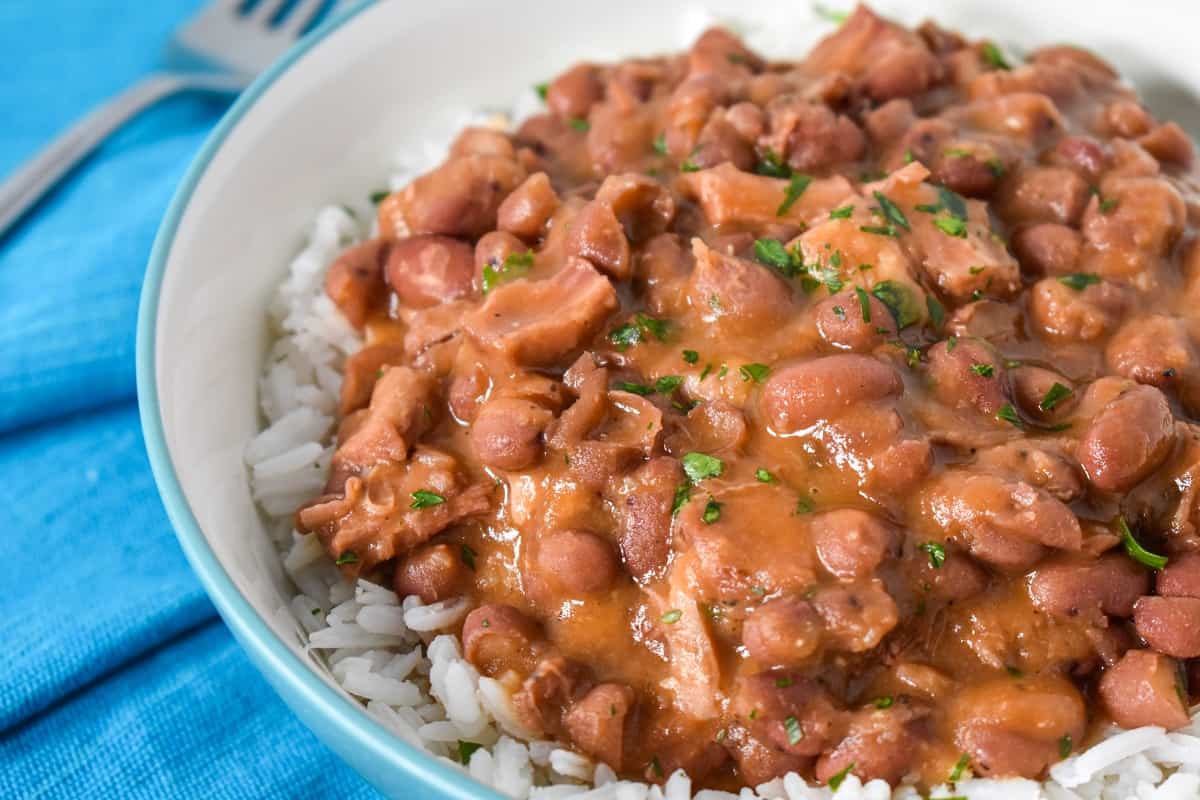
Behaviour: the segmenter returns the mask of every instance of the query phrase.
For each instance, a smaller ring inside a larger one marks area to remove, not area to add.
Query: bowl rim
[[[285,702],[305,705],[330,725],[315,735],[338,753],[356,751],[379,761],[380,766],[411,778],[415,785],[448,798],[497,798],[501,796],[453,766],[400,738],[370,717],[361,705],[334,689],[288,647],[238,589],[217,558],[193,512],[183,490],[167,444],[159,399],[156,365],[156,340],[162,285],[176,235],[195,190],[231,132],[277,80],[314,47],[379,0],[359,0],[337,12],[304,37],[251,83],[219,120],[188,167],[169,204],[152,244],[139,300],[135,352],[136,387],[142,431],[151,469],[163,504],[185,556],[223,620],[259,670]]]

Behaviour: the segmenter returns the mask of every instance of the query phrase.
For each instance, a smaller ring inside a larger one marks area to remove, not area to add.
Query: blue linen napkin
[[[186,97],[164,103],[124,129],[0,243],[0,504],[5,520],[0,539],[0,642],[6,667],[0,685],[0,798],[246,798],[376,797],[373,791],[308,732],[272,692],[222,626],[177,546],[150,475],[137,418],[133,358],[137,302],[148,252],[161,215],[186,165],[225,106],[217,101]],[[132,4],[119,0],[7,0],[0,4],[0,50],[8,63],[0,87],[0,175],[6,175],[82,113],[153,69],[169,33],[201,0],[174,0]]]

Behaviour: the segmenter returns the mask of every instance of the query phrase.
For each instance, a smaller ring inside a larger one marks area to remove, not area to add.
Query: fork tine
[[[256,6],[245,16],[245,20],[250,23],[257,26],[266,27],[288,0],[260,0]]]
[[[326,0],[297,0],[279,27],[280,32],[290,36],[298,36],[320,10]]]

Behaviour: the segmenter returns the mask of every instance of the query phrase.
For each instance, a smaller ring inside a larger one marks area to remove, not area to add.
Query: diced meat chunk
[[[1133,618],[1137,632],[1148,645],[1159,652],[1181,659],[1200,657],[1200,598],[1190,597],[1171,597],[1147,596],[1139,599],[1133,610]]]
[[[837,32],[821,41],[810,53],[804,63],[804,68],[812,73],[842,72],[857,80],[870,98],[878,102],[919,94],[933,85],[942,75],[941,64],[918,35],[880,17],[864,5],[859,5]]]
[[[749,336],[785,323],[792,312],[791,289],[765,267],[739,258],[723,255],[706,245],[698,237],[692,243],[696,266],[690,278],[688,292],[693,308],[699,311],[703,318],[728,334],[738,336]]]
[[[418,235],[397,240],[393,243],[387,260],[386,271],[388,282],[402,303],[410,308],[426,308],[465,297],[471,293],[474,268],[474,251],[470,245],[457,239],[438,235]]]
[[[1092,420],[1079,441],[1077,457],[1092,485],[1103,491],[1116,492],[1131,488],[1162,463],[1170,451],[1174,438],[1174,420],[1166,398],[1154,387],[1137,385],[1130,388],[1109,402]]]
[[[853,186],[842,176],[814,179],[792,204],[785,206],[789,184],[787,180],[757,175],[739,170],[733,165],[727,163],[706,169],[682,174],[681,181],[686,192],[697,199],[706,220],[712,225],[738,224],[761,225],[776,223],[807,223],[820,217],[846,201],[853,193]]]
[[[865,135],[852,120],[833,111],[826,105],[811,102],[796,95],[779,95],[766,106],[768,128],[759,141],[760,150],[774,152],[793,168],[802,172],[810,172],[857,160],[863,155],[866,143]]]
[[[564,119],[573,119],[586,118],[592,106],[603,98],[604,87],[600,77],[600,71],[596,66],[584,63],[575,66],[560,75],[551,82],[546,91],[546,105],[552,113]]]
[[[1110,718],[1120,726],[1129,729],[1153,725],[1171,730],[1182,727],[1190,721],[1185,705],[1186,687],[1181,685],[1181,672],[1177,661],[1167,656],[1148,650],[1130,650],[1117,663],[1106,670],[1099,683],[1098,692],[1101,701]]]
[[[368,405],[377,380],[382,376],[384,366],[403,365],[405,354],[404,346],[393,343],[383,343],[365,347],[349,356],[343,365],[343,379],[340,391],[339,413],[345,416]]]
[[[566,250],[568,254],[588,261],[613,278],[619,280],[627,279],[631,274],[630,245],[620,222],[609,205],[594,200],[583,207],[573,221],[567,237]]]
[[[1029,592],[1035,606],[1041,610],[1062,617],[1079,617],[1103,624],[1102,614],[1128,618],[1134,613],[1134,605],[1149,587],[1149,576],[1145,569],[1122,553],[1110,553],[1097,560],[1073,561],[1060,561],[1040,565],[1029,579]]]
[[[627,730],[637,698],[628,686],[605,682],[594,687],[570,708],[564,718],[564,724],[571,739],[582,751],[615,769],[621,769],[625,759]]]
[[[636,172],[608,176],[596,192],[596,201],[607,206],[618,220],[625,235],[632,242],[641,243],[665,232],[674,219],[676,208],[674,196],[655,180]]]
[[[579,664],[560,655],[549,655],[540,660],[513,696],[513,704],[519,721],[529,730],[537,734],[559,738],[565,736],[564,714],[587,688],[586,670]]]
[[[1113,372],[1141,383],[1164,388],[1179,385],[1195,374],[1197,358],[1195,349],[1183,322],[1179,318],[1165,315],[1151,315],[1129,320],[1115,332],[1109,342],[1105,352],[1107,364]]]
[[[867,356],[840,353],[774,370],[763,388],[761,402],[763,411],[776,434],[785,435],[802,431],[822,421],[834,418],[855,404],[876,402],[900,394],[904,388],[901,379],[893,368],[881,361]]]
[[[344,476],[382,462],[404,462],[409,450],[431,422],[436,396],[436,380],[429,372],[401,366],[383,368],[383,374],[378,376],[372,391],[369,409],[362,422],[337,450],[333,456],[331,482],[337,485]]]
[[[402,598],[412,595],[419,596],[424,603],[428,604],[448,599],[461,593],[469,583],[469,571],[458,552],[447,543],[428,545],[418,548],[398,562],[394,571],[393,584],[396,594]]]
[[[672,519],[672,509],[677,491],[685,478],[678,461],[672,458],[660,457],[651,460],[637,469],[627,480],[618,507],[619,546],[622,560],[630,573],[639,580],[645,580],[659,574],[666,566],[670,554]]]
[[[566,265],[550,279],[534,282],[512,282],[494,289],[483,304],[465,319],[466,331],[481,347],[506,356],[518,363],[533,366],[548,366],[565,360],[595,334],[618,306],[615,290],[610,282],[584,259],[569,259]]]

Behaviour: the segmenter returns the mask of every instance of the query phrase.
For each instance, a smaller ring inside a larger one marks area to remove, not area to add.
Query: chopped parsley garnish
[[[803,738],[803,732],[800,724],[795,716],[790,715],[784,719],[784,727],[789,745],[794,746],[800,742]]]
[[[585,119],[576,117],[569,119],[568,124],[575,130],[582,132],[587,132],[590,128],[590,123]]]
[[[750,363],[742,366],[738,369],[743,381],[761,383],[767,378],[771,370],[769,366],[761,363]]]
[[[535,84],[533,88],[541,99],[544,101],[546,99],[549,87],[549,83],[544,82],[544,83]]]
[[[779,270],[789,276],[794,273],[793,259],[781,242],[773,239],[759,239],[754,241],[754,257],[761,263]]]
[[[882,696],[875,699],[873,702],[874,707],[881,710],[889,708],[894,704],[894,700],[892,696]]]
[[[692,483],[697,483],[702,480],[718,477],[723,474],[725,467],[724,462],[720,459],[700,452],[689,452],[683,456],[682,461],[683,469]]]
[[[609,341],[622,352],[629,347],[646,341],[646,333],[662,342],[666,341],[669,329],[669,322],[648,316],[642,313],[637,313],[633,320],[613,330],[609,335]]]
[[[678,609],[671,609],[660,617],[660,621],[666,624],[673,624],[679,621],[682,617],[682,611]]]
[[[697,164],[689,157],[680,166],[680,171],[686,173],[701,171],[701,167]]]
[[[725,728],[722,728],[716,733],[715,738],[715,742],[719,743],[723,742],[727,736],[727,732]]]
[[[829,215],[831,219],[845,219],[850,218],[853,212],[854,208],[852,205],[848,205],[832,210]]]
[[[930,568],[939,569],[944,565],[946,559],[946,553],[943,545],[936,542],[926,542],[919,545],[917,549],[924,552],[928,555]]]
[[[903,155],[903,162],[905,165],[913,163],[915,159],[914,153],[910,150],[906,150]]]
[[[665,136],[665,134],[660,134],[653,140],[653,148],[655,152],[661,155],[667,155],[668,153]]]
[[[691,485],[685,482],[680,484],[677,488],[673,500],[671,514],[673,516],[677,515],[680,509],[687,503],[690,498]]]
[[[1077,291],[1082,291],[1088,286],[1101,283],[1102,279],[1098,275],[1091,273],[1074,273],[1062,276],[1057,280],[1064,285]]]
[[[650,766],[656,776],[660,778],[664,777],[664,772],[657,754],[656,754],[651,757]]]
[[[387,190],[380,190],[372,192],[369,196],[370,200],[373,204],[378,204],[391,194],[391,192]]]
[[[788,688],[794,684],[794,680],[792,677],[784,675],[776,678],[775,685],[778,688]]]
[[[696,364],[699,359],[699,355],[697,351],[691,350],[682,350],[682,357],[685,362],[689,364]]]
[[[1006,666],[1005,669],[1009,676],[1015,679],[1023,677],[1024,673],[1019,668],[1011,666]]]
[[[958,343],[958,339],[956,335],[951,335],[946,341],[946,352],[949,353],[954,350]]]
[[[774,483],[776,480],[775,476],[768,470],[764,468],[758,468],[755,473],[756,480],[763,483]]]
[[[997,157],[993,157],[986,160],[985,164],[994,177],[999,178],[1005,174],[1006,170],[1004,163]]]
[[[726,375],[728,371],[728,366],[723,363],[718,371],[717,378],[722,380]]]
[[[871,234],[894,237],[898,236],[896,229],[890,225],[877,226],[879,225],[865,225],[860,227],[860,231]]]
[[[1014,407],[1009,403],[1005,403],[996,414],[996,419],[1007,422],[1014,426],[1019,428],[1024,426],[1024,422]]]
[[[762,155],[762,160],[755,166],[755,172],[760,175],[778,178],[788,178],[792,175],[792,171],[773,150],[768,147]]]
[[[844,320],[846,319],[846,313],[843,307],[839,305],[833,307],[832,311],[837,318]]]
[[[917,322],[920,318],[919,308],[911,290],[903,284],[890,280],[885,280],[877,283],[871,288],[871,293],[887,307],[895,320],[897,327],[902,329]]]
[[[358,563],[359,561],[357,554],[352,551],[345,551],[336,559],[335,564],[339,566]]]
[[[411,493],[412,501],[409,507],[412,509],[422,509],[444,504],[446,501],[445,497],[433,492],[426,490],[418,490]]]
[[[1114,198],[1108,198],[1100,201],[1098,205],[1099,211],[1103,214],[1108,214],[1116,208],[1118,204],[1118,200]]]
[[[973,151],[965,148],[955,147],[948,147],[943,150],[944,155],[951,158],[964,158],[973,157],[974,155]],[[921,210],[927,210],[924,206]]]
[[[654,391],[661,394],[667,395],[671,393],[680,386],[683,381],[683,377],[676,375],[669,375],[658,378],[653,387]]]
[[[856,766],[854,762],[852,762],[837,773],[830,777],[827,784],[830,790],[837,792],[847,776],[849,775]]]
[[[964,752],[956,763],[948,778],[949,782],[957,782],[962,778],[971,761],[970,755]]]
[[[702,371],[699,377],[699,380],[702,381],[709,375],[713,367],[713,363],[709,362]]]
[[[1049,412],[1063,400],[1073,394],[1073,390],[1056,381],[1045,394],[1039,404],[1038,408],[1044,412]]]
[[[1059,741],[1059,754],[1061,758],[1067,758],[1073,750],[1073,740],[1070,734],[1064,734]]]
[[[460,763],[468,764],[472,755],[483,746],[482,744],[468,741],[458,740],[458,751]]]
[[[799,515],[810,513],[813,511],[813,505],[811,500],[806,497],[800,497],[797,502],[797,505],[795,513]]]
[[[703,511],[701,518],[705,524],[712,524],[720,519],[721,511],[721,504],[711,497],[710,497]]]
[[[633,382],[618,382],[616,386],[619,390],[642,396],[647,396],[652,395],[655,391],[653,387],[644,384]]]
[[[967,238],[967,230],[966,223],[956,217],[948,216],[934,218],[933,223],[937,228],[948,235],[959,238]]]
[[[871,322],[871,315],[869,298],[865,290],[861,286],[856,286],[855,291],[859,304],[863,322],[867,323]]]
[[[981,57],[984,63],[996,69],[1005,70],[1009,70],[1012,68],[1005,58],[1003,54],[996,45],[990,42],[984,42],[981,46]]]
[[[1129,556],[1138,562],[1154,570],[1161,570],[1166,567],[1168,560],[1166,556],[1155,554],[1145,549],[1134,536],[1123,516],[1118,518],[1116,524],[1125,550]]]
[[[776,212],[776,216],[784,216],[796,201],[804,192],[808,187],[812,181],[812,177],[808,175],[799,173],[791,175],[788,186],[785,191],[785,197]]]
[[[880,191],[876,190],[873,195],[876,200],[880,205],[881,212],[884,217],[891,225],[899,227],[905,230],[910,230],[909,222],[903,212],[896,204]]]
[[[513,253],[508,255],[500,265],[494,266],[490,264],[484,267],[482,273],[481,288],[484,295],[488,294],[499,285],[523,276],[534,266],[534,256],[532,250],[524,253]]]
[[[461,547],[461,559],[470,569],[475,570],[476,568],[476,560],[477,553],[468,545],[464,543]]]
[[[708,299],[708,304],[713,311],[722,312],[723,308],[719,297],[715,294],[711,294]]]
[[[970,367],[971,371],[977,376],[989,378],[994,375],[994,367],[990,364],[972,364]]]
[[[970,266],[968,269],[970,275],[978,275],[985,271],[986,267],[982,266]]]
[[[926,304],[930,319],[935,327],[941,327],[945,317],[945,311],[944,307],[934,295],[928,294],[926,297]]]

